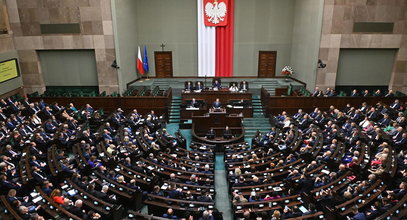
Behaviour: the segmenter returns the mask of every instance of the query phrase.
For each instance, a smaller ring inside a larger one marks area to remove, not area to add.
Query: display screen
[[[12,60],[8,60],[0,62],[0,83],[13,79],[19,76],[20,75],[18,65],[17,59],[10,59]]]

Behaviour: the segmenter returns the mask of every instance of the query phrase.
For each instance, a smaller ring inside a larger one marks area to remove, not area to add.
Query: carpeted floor
[[[223,213],[223,219],[226,220],[232,220],[232,209],[230,199],[226,173],[223,153],[219,153],[216,155],[215,166],[215,191],[216,189],[215,205],[218,210]]]

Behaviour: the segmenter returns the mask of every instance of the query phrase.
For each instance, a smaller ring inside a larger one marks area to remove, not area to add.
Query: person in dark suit
[[[40,168],[39,168],[35,166],[33,166],[32,169],[32,175],[34,179],[37,183],[42,184],[49,179],[48,178],[43,172],[41,172]]]
[[[194,87],[191,81],[189,81],[185,83],[185,91],[190,91],[194,90]]]
[[[394,97],[394,94],[392,89],[388,90],[388,93],[383,96],[385,97]]]
[[[214,139],[216,135],[215,130],[214,132],[213,128],[209,128],[211,129],[207,132],[206,137],[208,139]]]
[[[403,149],[403,148],[407,143],[407,133],[403,133],[400,139],[395,141],[394,143],[398,149]]]
[[[195,92],[199,92],[203,90],[204,89],[204,85],[199,81],[197,82],[196,83],[195,88]]]
[[[358,97],[359,95],[359,94],[355,88],[350,95],[352,97]]]
[[[0,108],[0,121],[6,121],[7,117],[3,112],[3,110],[4,109]]]
[[[7,190],[7,191],[11,189],[13,189],[17,190],[21,189],[21,185],[18,184],[8,180],[6,175],[1,174],[0,177],[0,185],[1,189]]]
[[[87,219],[88,217],[87,215],[82,208],[83,202],[82,200],[78,199],[77,201],[76,199],[74,206],[69,206],[67,210],[73,214],[83,219]]]
[[[167,211],[167,213],[163,214],[163,217],[169,219],[177,219],[179,218],[175,215],[174,215],[172,207],[171,209],[170,207]]]
[[[367,113],[368,120],[369,119],[373,121],[377,121],[378,117],[379,116],[377,111],[376,111],[375,107],[371,107],[369,111]]]
[[[376,90],[376,91],[373,95],[373,97],[381,97],[382,95],[380,89]]]
[[[313,97],[317,97],[320,96],[321,92],[319,89],[319,87],[316,87],[314,91],[311,96]]]
[[[46,106],[42,111],[43,115],[48,119],[50,119],[52,116],[53,115],[52,112],[51,108],[48,106]]]
[[[248,83],[246,81],[242,81],[240,84],[240,89],[239,87],[240,91],[246,92],[244,91],[247,91],[249,88]]]
[[[232,138],[232,131],[228,128],[230,127],[226,126],[224,131],[223,136],[225,139],[229,139]]]
[[[367,90],[365,90],[362,95],[363,97],[367,97],[370,96],[369,91]]]
[[[197,108],[201,107],[200,106],[200,103],[198,101],[197,102],[195,98],[193,98],[190,103],[190,107]]]
[[[304,192],[308,192],[312,190],[314,187],[314,181],[305,174],[302,174],[298,184],[300,188],[299,191],[300,193]]]
[[[396,99],[391,105],[390,103],[390,108],[395,110],[399,110],[401,106],[398,99]]]
[[[214,108],[218,109],[222,107],[222,105],[218,97],[213,104],[213,108]]]
[[[221,85],[220,81],[218,80],[214,80],[213,84],[212,85],[212,89],[216,90],[220,90],[222,88]]]
[[[183,193],[178,189],[176,188],[176,184],[171,184],[170,187],[170,191],[168,193],[168,197],[174,199],[181,199],[183,197]]]
[[[389,115],[388,114],[384,114],[383,118],[382,119],[378,121],[378,125],[382,126],[383,127],[387,127],[389,125],[390,121]]]

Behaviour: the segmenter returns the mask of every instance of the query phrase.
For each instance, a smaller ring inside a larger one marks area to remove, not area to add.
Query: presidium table
[[[192,120],[192,132],[193,140],[198,142],[216,145],[216,151],[223,151],[223,145],[240,142],[244,140],[244,133],[242,125],[242,121],[244,117],[252,117],[253,113],[252,105],[251,104],[252,94],[248,92],[231,92],[227,90],[221,90],[217,91],[208,91],[185,93],[187,92],[182,93],[181,120]],[[226,126],[228,126],[232,133],[232,138],[227,139],[222,136]],[[212,108],[212,103],[218,98],[222,104],[222,108],[218,109]],[[215,137],[212,139],[208,139],[206,134],[212,127],[215,132]],[[199,107],[191,107],[189,104],[193,98],[200,103]]]

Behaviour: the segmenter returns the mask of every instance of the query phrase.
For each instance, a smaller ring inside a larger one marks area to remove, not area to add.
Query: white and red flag
[[[138,47],[138,53],[137,64],[137,68],[138,72],[142,75],[144,75],[144,68],[143,64],[142,57],[139,45]]]
[[[231,77],[233,72],[233,56],[234,34],[234,0],[197,0],[198,4],[198,76],[203,77],[203,76],[214,77]]]

